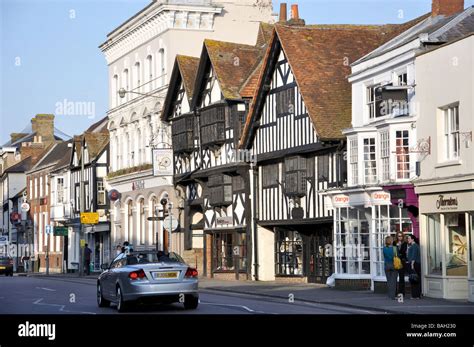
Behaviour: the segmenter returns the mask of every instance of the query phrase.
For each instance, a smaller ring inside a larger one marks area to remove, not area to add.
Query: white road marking
[[[36,287],[36,289],[39,289],[49,291],[57,291],[54,289],[52,289],[44,287]]]
[[[202,304],[207,305],[221,306],[228,307],[234,307],[241,308],[249,312],[254,313],[258,313],[265,314],[265,312],[261,311],[256,311],[244,305],[225,304],[213,303],[206,303],[200,302],[201,306]]]
[[[32,303],[36,305],[50,306],[59,307],[59,311],[61,312],[65,312],[81,314],[91,314],[95,315],[97,313],[93,312],[89,312],[73,311],[67,310],[65,309],[66,305],[57,304],[53,304],[43,303],[41,302],[45,299],[43,298],[41,298],[37,300]]]

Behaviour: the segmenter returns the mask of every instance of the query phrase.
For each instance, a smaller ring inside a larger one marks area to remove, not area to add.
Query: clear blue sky
[[[95,121],[104,116],[107,110],[107,65],[98,45],[105,41],[107,33],[148,4],[152,0],[0,0],[0,39],[1,43],[0,58],[0,145],[8,141],[10,132],[18,132],[28,125],[31,118],[38,113],[55,113],[59,102],[62,106],[64,100],[81,103],[88,103],[89,111],[95,110],[95,118],[90,117],[90,112],[80,115],[74,114],[56,115],[56,127],[70,135],[79,134]],[[300,15],[308,24],[321,23],[358,23],[376,24],[405,22],[430,11],[432,0],[287,0],[287,4],[300,3]],[[474,5],[474,0],[465,0],[465,7]],[[278,11],[280,1],[274,1],[274,11]]]

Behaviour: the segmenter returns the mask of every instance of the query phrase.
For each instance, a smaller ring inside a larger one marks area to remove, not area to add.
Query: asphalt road
[[[0,314],[83,314],[87,315],[102,314],[118,314],[113,303],[110,308],[99,308],[96,303],[96,286],[94,281],[83,279],[70,279],[35,277],[8,277],[0,276]],[[331,305],[326,305],[295,301],[291,303],[287,300],[244,294],[237,294],[207,290],[200,290],[200,304],[197,310],[185,310],[181,304],[141,306],[134,307],[129,313],[136,314],[370,314],[375,312]]]

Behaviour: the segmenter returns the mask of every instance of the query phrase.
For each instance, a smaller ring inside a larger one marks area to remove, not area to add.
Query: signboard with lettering
[[[68,236],[68,228],[66,227],[55,226],[53,231],[53,235],[56,236]]]
[[[138,181],[132,182],[132,188],[133,192],[135,190],[140,190],[145,189],[145,182],[144,180],[140,180]]]
[[[99,214],[96,212],[82,212],[80,216],[81,224],[98,224],[99,222]]]
[[[345,207],[349,207],[349,196],[344,194],[337,194],[339,195],[334,195],[332,198],[332,203],[333,207],[337,208],[338,207],[340,208]]]
[[[436,208],[439,210],[457,210],[458,208],[458,201],[457,197],[441,195],[440,193],[436,202]]]
[[[381,192],[373,192],[371,195],[371,200],[374,205],[378,205],[389,204],[391,203],[391,197],[390,193],[383,191],[379,191]]]
[[[231,216],[221,216],[223,217],[218,217],[216,220],[216,225],[220,226],[225,225],[233,225],[233,217]]]

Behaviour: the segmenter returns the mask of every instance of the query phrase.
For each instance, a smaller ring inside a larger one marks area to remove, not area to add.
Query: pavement
[[[422,314],[474,314],[474,304],[465,300],[448,300],[424,297],[420,299],[410,299],[409,294],[401,301],[389,299],[386,295],[374,293],[370,291],[350,291],[337,289],[318,284],[286,284],[278,282],[235,281],[200,278],[200,290],[210,294],[233,294],[243,296],[249,296],[269,300],[273,299],[291,304],[313,304],[336,309],[352,309],[357,313]],[[61,278],[80,283],[97,280],[97,274],[81,277],[76,274],[50,274],[50,278]],[[30,274],[27,276],[45,277],[45,274]]]

